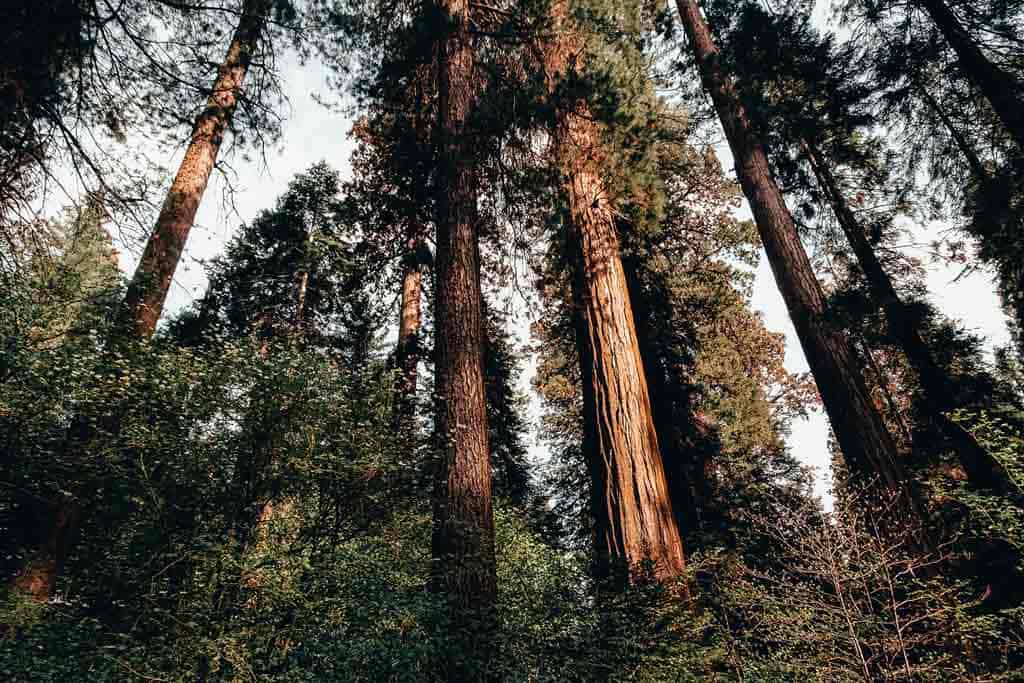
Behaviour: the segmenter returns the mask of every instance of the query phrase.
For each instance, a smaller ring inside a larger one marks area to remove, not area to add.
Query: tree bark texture
[[[468,638],[468,655],[485,656],[483,649],[496,598],[496,576],[488,432],[482,361],[481,293],[478,236],[476,147],[468,123],[476,93],[474,47],[469,30],[469,0],[436,0],[437,21],[436,63],[438,83],[438,113],[436,137],[439,149],[436,207],[436,427],[440,457],[434,503],[433,554],[435,565],[434,587],[446,595],[456,624]],[[448,674],[453,681],[461,675],[456,665]]]
[[[40,527],[33,530],[32,536],[42,539],[11,583],[12,587],[36,602],[45,603],[53,596],[57,581],[76,534],[81,513],[79,506],[73,500],[62,498],[40,514],[32,514],[34,521]]]
[[[153,335],[164,305],[172,280],[223,141],[238,103],[243,83],[264,27],[270,0],[245,0],[241,17],[204,109],[197,117],[186,152],[160,212],[155,227],[128,288],[121,313],[125,326],[143,340]]]
[[[710,93],[734,155],[738,176],[753,213],[770,264],[816,382],[844,457],[852,475],[864,484],[880,483],[882,487],[903,495],[910,506],[917,510],[896,446],[875,406],[869,400],[863,379],[847,341],[828,321],[824,294],[800,240],[792,216],[770,171],[765,151],[731,82],[719,63],[719,54],[697,2],[693,0],[677,0],[678,9],[697,62],[705,89]]]
[[[584,402],[584,449],[591,475],[597,573],[599,578],[639,579],[651,569],[656,580],[672,580],[685,571],[684,547],[673,512],[660,451],[622,262],[612,203],[602,177],[605,168],[598,127],[583,100],[558,103],[553,140],[568,202],[567,241],[572,271],[573,306]],[[548,73],[555,79],[565,76],[570,64],[580,59],[581,49],[569,32],[560,32],[546,56]],[[556,20],[564,16],[564,8],[554,8]]]
[[[966,77],[976,86],[992,107],[1020,151],[1024,154],[1024,102],[1021,97],[1021,84],[1010,74],[991,61],[983,52],[949,6],[944,0],[918,0],[918,4],[925,10],[957,56]]]
[[[944,412],[955,407],[949,403],[954,399],[954,388],[946,372],[935,361],[931,350],[920,331],[916,316],[902,301],[843,194],[829,162],[815,145],[804,141],[803,151],[823,192],[828,200],[864,274],[873,297],[884,313],[890,333],[911,364],[920,384],[925,413],[946,436],[957,452],[960,462],[970,481],[976,486],[1004,490],[1007,482],[998,464],[977,442],[972,436],[948,417]]]
[[[685,541],[699,530],[712,494],[707,469],[716,441],[713,431],[696,419],[690,408],[690,402],[684,383],[671,376],[663,364],[657,342],[657,332],[651,325],[653,314],[636,264],[632,258],[624,258],[623,263],[631,306],[633,310],[640,353],[652,407],[654,420],[671,503],[677,526]]]

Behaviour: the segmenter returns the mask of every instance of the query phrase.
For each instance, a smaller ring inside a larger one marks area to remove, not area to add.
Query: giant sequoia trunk
[[[652,325],[655,315],[650,304],[649,293],[645,290],[635,258],[623,258],[623,264],[631,306],[633,310],[640,353],[653,411],[653,415],[673,512],[681,535],[686,540],[698,531],[706,513],[711,494],[711,487],[707,472],[710,457],[715,447],[715,437],[712,431],[699,421],[692,412],[685,384],[677,378],[671,378],[663,362],[658,343],[658,332]]]
[[[674,516],[651,407],[621,255],[613,205],[603,179],[605,168],[598,126],[585,102],[573,96],[554,103],[557,109],[553,135],[554,150],[568,200],[567,248],[572,271],[573,314],[582,381],[584,428],[583,450],[590,470],[592,511],[595,523],[596,570],[599,578],[620,582],[642,578],[649,567],[655,579],[669,581],[685,572],[685,558],[681,535]],[[560,33],[547,48],[545,57],[550,93],[568,74],[569,64],[580,59],[583,44],[565,29],[566,4],[559,3],[551,10]]]
[[[482,365],[482,329],[478,237],[476,149],[467,126],[476,90],[473,46],[469,28],[469,0],[438,0],[434,8],[438,15],[436,62],[438,82],[438,115],[436,135],[439,151],[436,206],[436,428],[440,458],[434,504],[434,524],[432,544],[435,572],[434,586],[447,596],[456,625],[463,630],[470,658],[485,656],[484,644],[496,599],[496,577],[487,416]],[[453,663],[448,677],[455,681],[465,672]]]
[[[992,62],[984,53],[944,0],[918,0],[918,4],[926,11],[957,56],[965,76],[976,86],[992,107],[1021,152],[1024,153],[1024,101],[1021,97],[1021,84],[1011,75]]]
[[[205,108],[197,117],[185,155],[163,205],[153,232],[148,241],[140,262],[129,285],[121,313],[125,326],[133,330],[138,337],[148,339],[154,333],[177,266],[224,138],[238,102],[244,80],[264,27],[270,0],[245,0],[241,16],[225,58],[220,67]]]
[[[732,150],[741,184],[750,205],[772,269],[821,395],[839,444],[852,475],[864,483],[879,482],[883,487],[902,494],[908,507],[918,510],[894,442],[868,395],[853,354],[846,340],[828,321],[824,295],[799,238],[792,216],[770,171],[765,151],[731,82],[719,63],[719,54],[696,0],[677,0],[680,15],[699,68],[704,86],[710,93]]]
[[[593,121],[574,112],[564,115],[556,135],[560,161],[567,172],[565,182],[569,200],[568,245],[572,267],[573,306],[584,399],[584,448],[591,474],[598,575],[604,579],[624,570],[636,578],[646,562],[652,563],[655,579],[668,580],[683,574],[685,564],[682,542],[672,509],[634,323],[612,210],[602,180]]]
[[[906,356],[919,380],[925,411],[936,426],[944,433],[956,450],[960,461],[971,482],[980,487],[1003,489],[1007,483],[998,464],[976,441],[971,435],[952,421],[944,412],[953,409],[954,389],[947,373],[935,361],[931,350],[921,334],[916,317],[900,298],[858,221],[845,199],[828,161],[812,143],[803,142],[804,153],[824,194],[828,200],[864,274],[873,297],[884,313],[890,333]]]
[[[417,376],[420,353],[421,306],[423,273],[427,260],[424,253],[427,248],[419,236],[419,230],[414,230],[408,240],[402,262],[402,285],[399,327],[395,358],[397,375],[393,404],[393,424],[396,430],[411,435],[415,418]]]

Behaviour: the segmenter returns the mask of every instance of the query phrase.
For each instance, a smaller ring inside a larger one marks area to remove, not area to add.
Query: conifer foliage
[[[1024,5],[1018,2],[845,0],[841,2],[522,0],[256,0],[69,2],[12,3],[0,55],[0,673],[12,681],[1015,681],[1024,676],[1024,399],[1021,362]],[[928,288],[930,269],[952,267],[994,276],[990,305],[1006,309],[1013,344],[994,349],[946,310],[959,284]],[[217,168],[240,212],[221,212],[222,250],[196,256],[206,279],[187,303],[170,296]],[[305,129],[310,102],[290,107],[316,79],[327,86],[312,97],[337,126]],[[247,195],[243,180],[256,162],[278,183],[277,198]],[[789,340],[757,306],[778,295],[796,333]],[[834,438],[820,445],[799,436],[806,418],[826,420]],[[335,135],[352,153],[321,159],[320,135]],[[779,292],[763,291],[757,268],[765,258]],[[181,155],[173,174],[152,163]]]

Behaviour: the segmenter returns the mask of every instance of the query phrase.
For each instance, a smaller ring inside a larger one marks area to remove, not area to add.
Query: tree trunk
[[[1020,98],[1021,86],[1013,76],[1000,68],[987,57],[944,0],[917,0],[929,15],[947,42],[956,54],[966,77],[976,86],[992,107],[1020,151],[1024,154],[1024,101]]]
[[[980,184],[987,182],[990,178],[989,174],[977,152],[964,135],[955,125],[942,107],[924,86],[915,85],[915,90],[940,120],[951,136],[970,167],[976,181]]]
[[[957,451],[958,457],[970,481],[976,486],[1004,490],[1007,483],[999,465],[976,441],[970,434],[950,419],[944,412],[956,406],[949,404],[954,397],[954,388],[947,374],[935,361],[930,348],[922,336],[914,313],[903,303],[869,242],[855,215],[847,203],[828,162],[813,144],[804,141],[802,145],[804,153],[825,195],[828,200],[864,274],[873,297],[884,313],[890,333],[908,359],[919,381],[925,413],[946,436]]]
[[[241,17],[205,108],[197,118],[188,148],[159,215],[156,226],[129,286],[119,314],[123,327],[143,340],[153,336],[175,270],[226,131],[235,109],[243,82],[263,28],[270,0],[245,0]],[[15,586],[29,586],[34,599],[45,602],[51,596],[68,552],[73,544],[81,514],[78,504],[71,497],[62,497],[39,526],[40,533],[29,561],[13,580]],[[65,447],[72,450],[83,446],[93,433],[94,428],[76,417]],[[107,416],[110,421],[116,421],[116,416]]]
[[[34,514],[34,523],[40,525],[32,534],[42,540],[19,573],[14,577],[11,586],[36,602],[45,603],[53,596],[56,583],[76,534],[81,513],[79,506],[70,498],[62,498],[41,514]]]
[[[670,580],[685,572],[683,545],[671,504],[638,343],[611,205],[603,184],[594,124],[588,117],[568,112],[561,114],[556,137],[557,154],[565,173],[565,185],[569,200],[568,239],[573,275],[574,316],[584,398],[584,449],[591,473],[598,574],[599,578],[640,578],[648,561],[657,580]]]
[[[670,499],[677,526],[684,542],[699,530],[710,498],[710,486],[707,476],[707,468],[713,436],[693,417],[683,383],[671,379],[662,365],[656,330],[652,329],[653,314],[641,281],[637,264],[633,258],[624,258],[623,263],[630,303],[633,310],[641,359],[646,380]]]
[[[585,102],[573,99],[558,103],[552,139],[568,203],[567,242],[572,274],[573,314],[582,379],[584,428],[583,450],[590,470],[592,510],[595,522],[596,575],[619,584],[648,577],[668,582],[685,572],[684,549],[670,499],[621,256],[612,202],[603,180],[604,160],[598,128]],[[566,26],[567,7],[559,2],[551,10],[559,33],[548,47],[545,57],[549,92],[554,92],[558,81],[566,77],[571,64],[581,60],[582,44]]]
[[[395,366],[398,372],[393,403],[393,427],[404,434],[411,434],[414,427],[418,365],[420,358],[420,343],[422,280],[425,263],[421,255],[426,248],[416,229],[409,239],[402,263],[402,289],[398,338],[395,357]]]
[[[750,205],[772,269],[821,395],[839,444],[852,475],[865,485],[880,483],[883,488],[899,493],[915,512],[919,510],[892,438],[867,394],[863,379],[847,341],[828,321],[824,295],[799,238],[792,216],[770,171],[765,151],[732,84],[719,63],[719,53],[695,0],[676,0],[680,15],[699,67],[703,83],[713,100],[732,150],[741,184]]]
[[[147,339],[153,335],[184,247],[219,151],[238,102],[244,80],[264,26],[270,0],[245,0],[241,17],[205,108],[197,117],[187,150],[167,196],[122,305],[121,317],[126,328],[132,330],[139,338]]]
[[[474,50],[469,29],[469,0],[437,0],[433,10],[437,13],[436,65],[438,81],[438,115],[436,135],[439,151],[436,205],[436,428],[441,458],[434,501],[434,524],[432,546],[436,576],[433,585],[447,596],[455,624],[462,632],[463,659],[480,661],[487,653],[485,644],[493,617],[497,587],[487,418],[482,363],[482,319],[478,238],[476,146],[467,125],[476,92]],[[475,678],[456,662],[449,662],[448,679]]]

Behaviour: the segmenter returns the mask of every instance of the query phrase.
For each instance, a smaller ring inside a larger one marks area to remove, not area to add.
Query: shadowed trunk
[[[918,0],[918,4],[926,11],[957,56],[965,76],[976,86],[992,107],[1021,152],[1024,152],[1024,102],[1021,98],[1021,84],[1009,73],[1000,68],[987,57],[944,0]]]
[[[953,139],[958,149],[968,163],[977,182],[983,184],[989,180],[990,176],[977,152],[964,135],[956,126],[943,108],[934,98],[926,88],[915,84],[914,89],[943,124]]]
[[[877,410],[868,397],[864,382],[849,344],[839,331],[833,328],[828,319],[824,295],[799,238],[793,218],[771,173],[764,149],[731,82],[719,63],[719,53],[695,0],[677,0],[680,16],[697,62],[705,89],[710,93],[732,150],[739,179],[752,210],[772,270],[822,397],[834,431],[851,474],[863,484],[882,487],[903,496],[905,509],[921,514],[893,441]]]
[[[802,145],[804,153],[824,194],[828,200],[864,274],[873,297],[884,313],[890,333],[910,362],[919,381],[925,412],[950,441],[970,481],[977,486],[1005,491],[1008,483],[997,462],[976,441],[970,434],[950,419],[944,412],[957,407],[951,403],[956,392],[945,370],[938,366],[928,345],[922,336],[914,313],[901,300],[858,221],[845,199],[828,161],[814,145],[805,141]]]
[[[36,602],[47,602],[54,593],[56,583],[76,534],[81,512],[80,508],[73,500],[62,498],[59,502],[51,506],[40,515],[34,515],[40,527],[34,530],[34,536],[44,540],[12,581],[12,587],[22,592]]]
[[[437,21],[436,63],[438,83],[438,115],[436,137],[439,152],[436,205],[436,428],[440,458],[434,502],[433,554],[435,575],[432,587],[446,595],[461,642],[459,656],[449,659],[447,675],[449,680],[476,680],[480,676],[464,668],[487,657],[487,640],[493,619],[497,590],[488,431],[482,363],[482,322],[478,238],[476,146],[467,124],[476,94],[474,48],[469,29],[469,5],[467,0],[438,0],[434,8]]]
[[[147,339],[153,335],[175,272],[224,138],[238,102],[245,77],[262,32],[270,0],[245,0],[240,20],[205,107],[196,120],[187,150],[172,184],[122,305],[121,318],[126,329],[132,329],[139,338]]]

